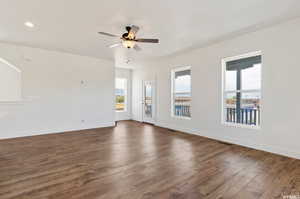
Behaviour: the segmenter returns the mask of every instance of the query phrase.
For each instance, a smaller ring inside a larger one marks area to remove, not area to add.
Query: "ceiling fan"
[[[121,41],[119,43],[113,44],[108,47],[112,48],[117,47],[122,45],[126,48],[130,49],[132,48],[138,51],[142,50],[141,49],[137,44],[138,42],[151,43],[159,43],[159,40],[157,39],[152,39],[136,38],[136,35],[140,28],[137,26],[134,25],[130,26],[126,26],[126,32],[120,37]],[[112,34],[104,32],[99,32],[99,34],[112,37],[119,37],[119,36]]]

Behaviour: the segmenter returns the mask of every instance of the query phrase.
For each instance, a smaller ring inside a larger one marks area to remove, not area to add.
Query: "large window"
[[[183,67],[172,70],[172,105],[171,112],[173,117],[187,118],[191,118],[191,67]]]
[[[123,78],[116,78],[116,82],[115,83],[116,87],[115,91],[116,101],[116,108],[115,106],[116,111],[126,111],[127,107],[127,79]]]
[[[256,127],[260,125],[261,105],[261,76],[262,58],[260,52],[257,52],[249,54],[231,58],[223,59],[223,76],[224,80],[223,89],[223,122],[229,124],[239,125],[244,126],[252,126]]]

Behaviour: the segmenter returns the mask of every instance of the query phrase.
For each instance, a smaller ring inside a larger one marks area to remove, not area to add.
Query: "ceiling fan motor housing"
[[[122,36],[122,38],[127,39],[129,34],[128,33],[124,33]]]
[[[128,32],[130,32],[131,28],[130,26],[126,26],[127,33]]]

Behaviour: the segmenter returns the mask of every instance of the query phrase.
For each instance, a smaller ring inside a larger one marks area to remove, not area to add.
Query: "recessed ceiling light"
[[[30,28],[33,28],[35,26],[32,22],[28,21],[24,23],[24,25]]]

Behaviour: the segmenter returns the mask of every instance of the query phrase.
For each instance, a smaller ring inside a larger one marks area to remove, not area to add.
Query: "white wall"
[[[133,71],[133,118],[137,120],[141,120],[141,105],[139,102],[142,94],[139,86],[134,86],[139,82],[146,78],[157,78],[157,125],[183,131],[238,144],[299,158],[300,158],[300,146],[299,142],[300,138],[300,119],[299,115],[300,109],[300,94],[299,89],[300,81],[299,77],[300,71],[300,62],[299,58],[300,46],[300,18],[289,22],[242,36],[206,47],[198,49],[175,56],[171,56],[151,63],[147,62],[142,63],[143,67]],[[222,105],[221,101],[222,87],[222,72],[221,59],[250,52],[258,51],[261,50],[263,54],[262,82],[262,122],[260,130],[246,129],[225,126],[221,124],[221,113]],[[192,120],[176,119],[171,117],[170,108],[170,93],[171,87],[170,72],[173,67],[181,66],[192,66]]]
[[[0,102],[13,102],[21,100],[21,71],[16,67],[12,65],[5,60],[0,58]]]
[[[131,101],[132,94],[131,89],[132,91],[132,73],[131,69],[117,68],[116,69],[116,78],[123,78],[127,79],[127,100],[126,98],[127,106],[126,111],[119,111],[115,113],[116,117],[116,121],[125,120],[130,120],[131,118]]]
[[[115,77],[114,70],[114,63],[107,61],[86,57],[57,52],[19,46],[3,44],[0,44],[0,57],[3,58],[19,68],[22,72],[22,91],[23,101],[16,103],[0,103],[0,138],[7,138],[65,131],[101,127],[114,125],[114,81]]]

